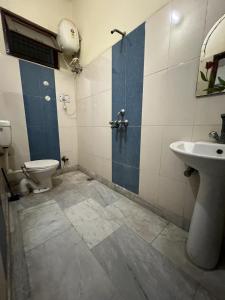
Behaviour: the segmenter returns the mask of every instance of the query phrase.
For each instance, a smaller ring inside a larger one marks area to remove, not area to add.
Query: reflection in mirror
[[[225,93],[225,15],[219,19],[209,32],[202,46],[201,53],[199,69],[197,85],[196,96],[204,96],[208,95],[215,94]]]

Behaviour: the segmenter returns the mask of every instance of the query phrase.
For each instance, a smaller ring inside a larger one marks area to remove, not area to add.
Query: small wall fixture
[[[111,29],[111,34],[114,34],[116,32],[120,34],[120,36],[121,34],[123,39],[126,35],[126,32],[123,32],[118,29],[113,29],[112,31]]]

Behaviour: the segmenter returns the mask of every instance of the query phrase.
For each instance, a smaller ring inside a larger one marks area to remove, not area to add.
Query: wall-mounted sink
[[[192,218],[187,245],[187,252],[191,260],[197,265],[206,269],[212,269],[217,265],[219,258],[223,236],[225,213],[225,145],[223,144],[199,142],[191,142],[179,141],[171,144],[170,149],[187,165],[199,171],[200,177],[200,185]]]

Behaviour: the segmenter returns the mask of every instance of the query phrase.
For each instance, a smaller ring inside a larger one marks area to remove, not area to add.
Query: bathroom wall
[[[123,118],[129,121],[129,127],[112,128],[112,181],[117,184],[133,192],[138,193],[139,189],[140,146],[141,134],[142,97],[143,91],[144,47],[145,49],[145,24],[142,24],[130,33],[121,41],[112,47],[112,120],[116,120],[121,109],[125,109],[125,114]]]
[[[125,0],[121,1],[117,0],[112,1],[108,0],[73,0],[73,20],[81,33],[82,41],[81,63],[84,65],[88,64],[105,50],[117,42],[120,38],[118,34],[111,35],[110,32],[113,28],[118,28],[127,32],[127,33],[131,31],[146,20],[153,13],[164,5],[170,1],[168,0]]]
[[[27,124],[26,120],[21,79],[21,74],[19,66],[19,60],[11,56],[5,55],[5,50],[1,22],[0,23],[0,76],[1,80],[0,85],[0,119],[9,119],[12,123],[13,144],[10,151],[10,162],[12,168],[19,168],[23,162],[36,158],[35,156],[31,157],[30,153],[27,130]],[[66,155],[69,159],[67,166],[75,166],[77,163],[77,141],[75,91],[74,75],[69,71],[65,67],[61,59],[60,70],[54,70],[44,67],[40,67],[48,73],[51,73],[52,81],[55,86],[55,91],[54,102],[56,99],[57,111],[53,114],[58,124],[60,152],[61,156]],[[38,24],[56,32],[59,21],[63,18],[72,18],[72,1],[68,0],[45,1],[7,0],[0,0],[0,6],[10,10]],[[65,94],[70,95],[71,103],[67,104],[67,111],[63,110],[63,105],[59,100],[60,94]],[[39,68],[37,64],[27,63],[35,68]],[[33,86],[35,80],[29,85]],[[59,152],[57,149],[57,157],[59,157]],[[32,93],[37,93],[34,88]],[[49,134],[52,129],[48,128]]]
[[[28,140],[27,127],[24,104],[20,70],[19,65],[19,59],[6,55],[0,55],[0,76],[1,80],[0,85],[0,119],[6,120],[10,120],[12,124],[12,146],[10,150],[10,160],[11,168],[18,168],[26,161],[30,161],[30,152]],[[59,134],[59,140],[61,157],[64,155],[68,156],[69,160],[68,166],[73,166],[77,164],[77,138],[76,117],[75,94],[74,78],[70,72],[54,70],[55,84],[57,112],[57,118]],[[59,96],[64,93],[69,95],[72,101],[67,105],[68,109],[64,112],[62,103],[59,100]],[[43,138],[43,143],[47,142]],[[36,117],[38,121],[38,114]]]
[[[212,130],[220,130],[221,124],[220,114],[225,112],[225,95],[220,95],[204,98],[196,98],[195,93],[200,52],[201,46],[205,36],[211,27],[225,12],[225,2],[221,0],[192,0],[188,1],[182,0],[173,0],[149,18],[145,24],[145,44],[141,134],[139,196],[156,209],[168,219],[180,226],[187,228],[191,217],[195,200],[199,179],[196,175],[189,179],[183,177],[184,165],[169,149],[169,143],[178,140],[208,140],[208,133]],[[79,164],[84,167],[110,180],[112,175],[111,130],[107,123],[112,118],[111,75],[111,48],[85,67],[83,72],[77,80],[78,135],[79,151]]]
[[[77,78],[77,92],[76,96],[77,106],[78,136],[78,160],[80,165],[85,168],[102,176],[111,181],[112,177],[112,152],[111,129],[108,122],[111,120],[112,110],[112,53],[111,48],[106,51],[89,65],[85,67],[82,73]]]

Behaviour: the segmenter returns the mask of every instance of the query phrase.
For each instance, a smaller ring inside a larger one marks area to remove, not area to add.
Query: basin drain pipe
[[[186,170],[184,172],[184,176],[187,177],[191,177],[191,175],[197,170],[191,167],[189,165]]]

